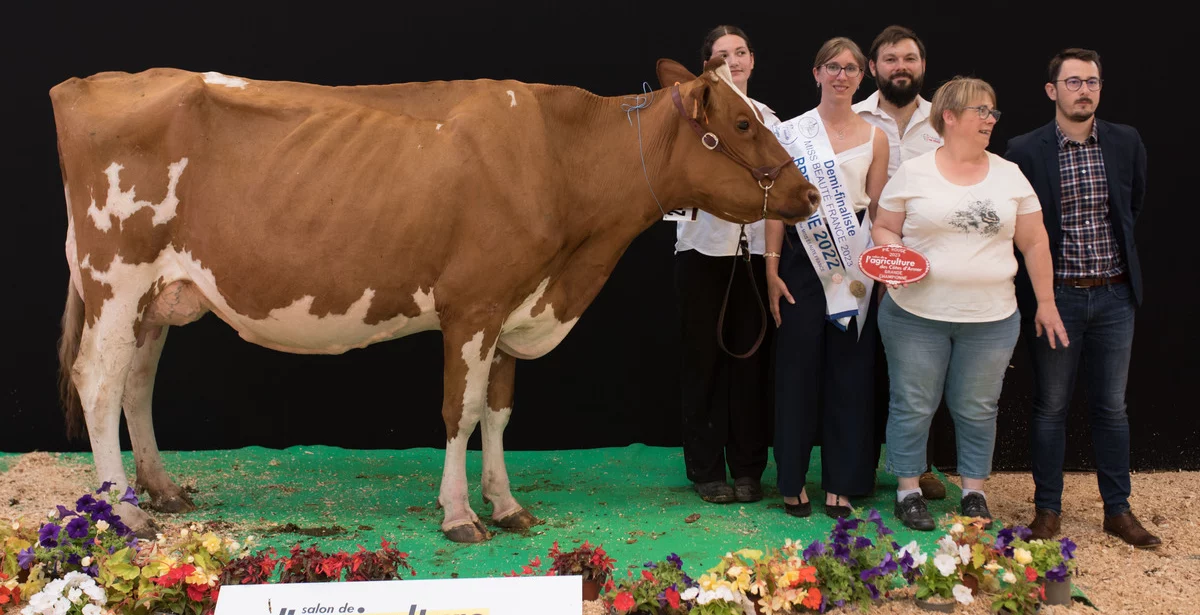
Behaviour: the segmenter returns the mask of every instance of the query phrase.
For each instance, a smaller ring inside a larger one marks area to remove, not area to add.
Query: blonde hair
[[[866,57],[858,45],[852,40],[846,37],[836,37],[826,41],[818,51],[816,57],[813,68],[818,68],[824,65],[844,51],[850,51],[861,70],[860,74],[865,73],[868,69],[868,65]]]
[[[957,115],[975,99],[981,95],[985,95],[990,98],[993,106],[997,104],[995,92],[992,86],[981,79],[961,76],[956,76],[938,88],[932,100],[929,120],[930,124],[939,135],[944,137],[945,122],[943,112],[949,110]]]

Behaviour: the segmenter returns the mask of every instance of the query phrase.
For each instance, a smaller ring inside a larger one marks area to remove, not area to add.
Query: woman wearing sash
[[[776,325],[775,370],[776,417],[774,454],[778,472],[778,485],[788,515],[805,517],[812,513],[805,486],[811,453],[819,432],[821,444],[822,488],[825,492],[825,513],[834,519],[851,513],[848,496],[865,495],[873,489],[874,348],[877,331],[871,289],[856,281],[848,311],[840,307],[830,319],[825,287],[849,288],[852,279],[822,263],[814,263],[807,242],[823,243],[835,233],[814,234],[812,220],[787,228],[781,221],[766,221],[766,273],[770,303]],[[812,73],[821,94],[818,107],[789,122],[833,164],[812,165],[825,169],[836,166],[827,177],[831,189],[826,199],[835,199],[844,213],[834,224],[858,226],[874,215],[875,204],[887,179],[889,145],[885,135],[852,111],[852,98],[862,81],[868,63],[859,47],[848,38],[840,37],[827,41],[818,52]],[[867,314],[839,320],[836,315],[854,312],[859,304]],[[865,244],[867,230],[856,233]],[[837,263],[836,252],[831,249],[826,253]],[[815,170],[805,170],[813,182]]]
[[[935,524],[922,496],[918,481],[925,468],[926,443],[931,420],[944,394],[955,425],[958,467],[962,482],[961,514],[992,521],[983,486],[990,472],[995,439],[998,400],[1020,328],[1014,282],[1017,266],[1013,245],[1023,254],[1039,302],[1035,322],[1039,333],[1045,329],[1052,348],[1069,342],[1055,305],[1049,244],[1037,195],[1017,165],[987,151],[992,130],[999,116],[993,87],[979,79],[957,77],[939,88],[932,101],[930,123],[945,142],[939,149],[908,160],[899,167],[881,195],[873,236],[877,245],[903,244],[928,258],[929,274],[917,283],[889,288],[879,307],[878,324],[888,363],[890,387],[886,470],[899,478],[895,515],[910,529],[934,530]]]
[[[745,225],[754,283],[737,252],[742,227],[699,210],[694,220],[677,222],[675,269],[683,349],[682,364],[682,439],[687,477],[702,500],[715,503],[750,502],[762,500],[761,477],[767,465],[770,427],[769,367],[770,331],[757,351],[745,358],[735,358],[719,347],[717,324],[728,292],[723,339],[730,352],[744,353],[754,345],[763,324],[760,315],[766,284],[763,274],[763,222]],[[735,84],[744,94],[754,66],[754,55],[744,31],[734,26],[717,26],[706,35],[700,54],[702,64],[717,56],[724,56]],[[779,118],[766,106],[753,100],[767,128],[779,123]],[[727,482],[726,468],[734,483]]]

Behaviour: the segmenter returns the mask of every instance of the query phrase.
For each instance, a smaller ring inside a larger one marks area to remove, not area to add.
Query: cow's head
[[[723,57],[715,57],[707,63],[698,78],[677,62],[665,58],[658,61],[657,74],[668,100],[663,101],[677,109],[681,128],[674,147],[675,164],[682,164],[683,179],[689,183],[687,202],[682,207],[698,207],[726,220],[743,223],[755,222],[764,216],[764,194],[766,198],[765,217],[795,223],[811,215],[820,203],[819,194],[792,162],[792,158],[762,121],[760,113],[750,100],[735,87]]]

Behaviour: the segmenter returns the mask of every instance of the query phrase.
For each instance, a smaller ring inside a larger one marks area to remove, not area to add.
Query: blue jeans
[[[1055,287],[1055,301],[1069,338],[1070,346],[1051,350],[1045,336],[1036,338],[1032,322],[1027,325],[1027,339],[1031,351],[1034,380],[1034,396],[1032,418],[1032,455],[1036,507],[1061,512],[1066,432],[1065,426],[1079,363],[1082,359],[1085,391],[1089,409],[1098,484],[1106,515],[1117,515],[1129,510],[1130,480],[1130,441],[1125,398],[1134,329],[1135,303],[1128,283],[1088,288]]]
[[[946,322],[923,318],[905,311],[886,294],[879,307],[878,326],[887,357],[890,388],[886,471],[902,478],[918,477],[926,470],[926,448],[930,424],[944,393],[955,425],[959,474],[965,478],[986,479],[990,473],[995,439],[998,402],[1007,368],[1020,332],[1019,311],[1000,321],[971,323]]]

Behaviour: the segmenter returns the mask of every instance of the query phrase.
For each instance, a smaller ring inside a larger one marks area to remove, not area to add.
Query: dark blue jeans
[[[1051,349],[1045,335],[1037,338],[1031,321],[1027,325],[1027,338],[1031,350],[1035,388],[1032,418],[1032,456],[1035,485],[1035,506],[1061,513],[1067,414],[1081,361],[1090,420],[1098,483],[1106,515],[1120,514],[1129,510],[1130,480],[1130,442],[1125,396],[1134,330],[1135,304],[1128,282],[1114,285],[1084,288],[1055,285],[1056,305],[1069,337],[1070,346]]]

